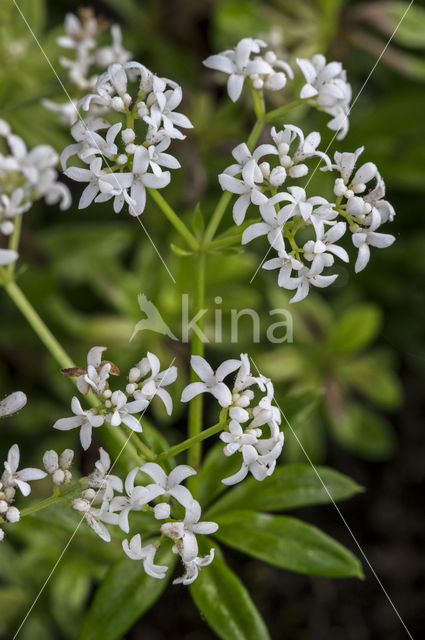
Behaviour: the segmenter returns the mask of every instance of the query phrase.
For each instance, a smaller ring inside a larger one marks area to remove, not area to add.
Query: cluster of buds
[[[70,207],[71,199],[68,188],[63,184],[57,181],[58,174],[56,168],[58,161],[58,155],[50,145],[39,145],[29,151],[21,138],[12,132],[7,122],[0,120],[0,239],[4,236],[10,236],[13,232],[17,218],[30,209],[36,200],[43,199],[50,205],[59,203],[61,210]],[[16,250],[0,248],[0,265],[10,264],[16,261],[18,257]]]
[[[107,22],[103,19],[95,16],[91,8],[80,8],[76,15],[70,13],[66,15],[64,24],[65,34],[57,38],[57,43],[73,56],[61,56],[59,61],[62,67],[67,70],[69,82],[75,91],[85,92],[94,88],[99,74],[111,64],[116,63],[124,63],[130,59],[131,53],[125,50],[122,45],[122,36],[120,26],[114,23],[110,29],[111,44],[100,47],[98,39],[108,26]],[[78,111],[75,105],[79,98],[60,104],[47,99],[43,100],[44,106],[50,110],[59,114],[61,121],[66,124],[72,125],[78,118]]]

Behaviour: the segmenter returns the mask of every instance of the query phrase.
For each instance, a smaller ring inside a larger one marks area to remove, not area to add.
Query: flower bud
[[[59,457],[59,463],[60,467],[64,470],[68,469],[72,463],[74,456],[74,451],[71,449],[65,449],[61,454]]]
[[[15,523],[19,521],[20,519],[20,514],[19,510],[15,507],[12,506],[8,508],[8,509],[5,516],[6,520],[11,523]]]
[[[130,128],[129,128],[122,130],[121,136],[124,143],[126,145],[130,143],[134,142],[136,136],[134,130]]]
[[[299,178],[304,176],[308,174],[308,166],[302,163],[301,164],[295,165],[291,167],[288,171],[288,174],[293,178]]]
[[[58,468],[58,457],[57,453],[53,450],[49,450],[44,453],[43,458],[43,464],[48,474],[53,474]]]
[[[121,112],[125,111],[125,104],[122,98],[118,96],[114,96],[111,101],[111,108],[116,111]]]
[[[9,507],[8,503],[4,500],[0,500],[0,515],[6,513]]]
[[[138,368],[136,367],[132,367],[129,372],[129,379],[130,383],[138,382],[138,381],[140,378],[140,372]]]
[[[63,470],[62,469],[58,469],[53,473],[52,478],[52,480],[55,485],[61,485],[64,483],[65,475]]]
[[[127,145],[126,144],[125,150],[127,154],[132,155],[134,154],[137,148],[137,147],[135,144],[131,143]]]
[[[276,167],[271,171],[269,180],[271,185],[275,187],[279,187],[285,182],[287,174],[285,168],[281,166],[280,167]]]
[[[127,155],[123,154],[118,155],[118,156],[116,161],[118,165],[124,165],[127,163],[128,159]]]
[[[4,534],[5,536],[3,529],[0,528],[0,540],[1,542],[4,538]]]
[[[334,193],[337,197],[341,197],[345,194],[346,188],[346,187],[342,178],[338,178],[335,180],[334,189]]]
[[[269,90],[274,91],[278,91],[284,88],[286,84],[287,78],[286,80],[286,75],[282,72],[277,72],[270,75],[265,84],[265,87]]]
[[[159,520],[169,518],[170,516],[170,505],[167,503],[161,503],[154,506],[154,514],[155,518]]]

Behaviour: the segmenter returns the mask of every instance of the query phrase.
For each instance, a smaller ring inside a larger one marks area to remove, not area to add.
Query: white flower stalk
[[[52,478],[53,484],[58,486],[69,483],[72,479],[72,475],[69,469],[72,463],[74,455],[74,451],[70,449],[65,449],[59,456],[56,451],[52,450],[46,451],[43,456],[43,464],[46,471]]]
[[[133,560],[142,560],[145,572],[150,576],[159,579],[163,579],[167,573],[168,567],[164,565],[160,565],[154,564],[154,560],[157,549],[152,543],[145,546],[142,546],[140,533],[132,537],[130,541],[126,540],[123,540],[122,545],[124,551],[129,558]]]
[[[12,415],[21,410],[27,403],[27,396],[22,391],[17,391],[5,397],[4,399],[0,401],[0,417],[6,417],[4,416]]]
[[[352,94],[351,85],[347,82],[346,73],[340,62],[327,62],[323,55],[318,54],[313,56],[311,60],[301,58],[297,59],[297,63],[305,78],[306,83],[301,90],[300,98],[307,100],[321,110],[332,116],[327,126],[332,130],[338,132],[337,139],[343,139],[348,132],[349,124],[348,118]]]
[[[53,148],[48,145],[40,145],[29,151],[24,142],[19,136],[13,134],[7,122],[0,120],[0,136],[3,140],[6,148],[6,153],[0,153],[0,236],[8,236],[12,234],[17,217],[22,215],[30,209],[35,201],[43,198],[49,205],[58,204],[61,209],[67,209],[72,202],[68,188],[63,184],[57,181],[58,174],[56,168],[59,159]],[[17,260],[18,254],[15,250],[7,249],[0,249],[0,266],[11,264]]]
[[[1,477],[2,492],[9,488],[13,489],[18,488],[24,496],[28,496],[32,490],[29,482],[44,478],[47,474],[42,470],[35,468],[26,468],[19,471],[18,469],[20,457],[19,447],[15,443],[9,450],[7,460],[4,464],[4,471]],[[14,496],[14,490],[13,492],[12,500]]]
[[[288,78],[293,79],[293,72],[289,64],[283,60],[279,60],[273,51],[262,52],[261,50],[267,48],[267,44],[260,39],[244,38],[237,44],[235,48],[209,57],[202,63],[208,68],[228,74],[227,89],[230,98],[234,103],[239,99],[245,80],[249,79],[252,87],[257,90],[264,89],[274,91],[281,90],[286,84]]]
[[[74,124],[71,131],[76,142],[65,149],[62,154],[62,163],[66,175],[74,180],[88,183],[80,199],[79,208],[85,208],[93,202],[104,202],[113,199],[114,212],[120,212],[126,202],[130,215],[139,216],[144,211],[146,200],[146,188],[161,189],[169,184],[171,177],[168,169],[177,169],[181,164],[170,154],[165,152],[173,139],[185,139],[181,130],[192,127],[188,117],[176,111],[182,100],[182,88],[171,80],[158,77],[140,63],[133,62],[113,63],[97,80],[93,93],[86,95],[79,103],[85,119]],[[146,131],[143,139],[137,139],[134,123],[139,120],[143,121]],[[66,168],[68,160],[75,155],[89,168],[72,167]],[[106,128],[105,136],[98,133]],[[120,122],[115,122],[118,115]],[[109,117],[115,119],[111,123]]]

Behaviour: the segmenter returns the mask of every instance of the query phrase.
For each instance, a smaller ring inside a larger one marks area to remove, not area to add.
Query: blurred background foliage
[[[297,437],[313,461],[325,462],[351,475],[370,491],[345,508],[356,531],[405,618],[420,626],[424,613],[420,606],[414,614],[423,561],[415,563],[420,551],[416,498],[422,495],[424,445],[422,420],[425,373],[424,321],[425,227],[423,211],[425,150],[425,8],[414,2],[375,70],[373,66],[409,4],[405,2],[345,2],[338,0],[205,0],[106,0],[91,3],[97,12],[122,25],[125,47],[148,67],[184,85],[184,109],[195,125],[185,142],[172,145],[182,164],[165,195],[190,225],[194,205],[201,200],[203,217],[208,220],[217,198],[217,174],[228,165],[231,149],[246,137],[253,118],[248,101],[231,105],[222,86],[200,63],[208,54],[234,45],[242,36],[260,36],[293,60],[319,51],[344,62],[356,97],[348,137],[330,148],[352,151],[364,143],[364,158],[378,164],[397,214],[392,230],[398,240],[387,252],[374,251],[370,265],[360,276],[342,266],[335,286],[293,307],[271,273],[259,271],[250,284],[262,256],[262,244],[243,252],[234,250],[209,258],[207,335],[212,336],[215,309],[223,313],[223,342],[207,352],[216,361],[249,350],[261,371],[274,379],[279,404],[290,416],[292,404],[302,397],[305,409],[293,424],[297,439],[286,429],[285,459],[306,462]],[[165,361],[175,356],[182,372],[175,393],[183,386],[188,346],[151,332],[139,332],[130,343],[135,324],[143,317],[136,298],[141,292],[154,302],[173,331],[180,336],[181,294],[188,291],[192,274],[190,261],[169,251],[170,242],[180,242],[151,201],[142,218],[177,282],[175,288],[140,225],[126,215],[115,216],[106,204],[81,212],[77,210],[79,193],[74,184],[74,207],[65,213],[37,205],[25,218],[21,259],[18,269],[20,285],[76,362],[84,363],[87,350],[94,344],[108,344],[108,356],[124,370],[150,349]],[[0,114],[30,146],[49,142],[59,151],[71,140],[68,131],[39,101],[45,97],[62,103],[66,99],[57,77],[71,91],[58,60],[62,52],[56,43],[67,10],[75,12],[79,3],[63,0],[18,0],[33,36],[11,0],[0,4]],[[404,638],[404,633],[372,576],[356,587],[343,580],[338,593],[318,579],[279,573],[250,560],[243,566],[245,580],[276,638]],[[70,433],[52,432],[51,426],[68,406],[72,388],[10,302],[0,291],[0,386],[2,395],[21,387],[29,395],[29,406],[17,416],[1,422],[3,453],[15,440],[23,444],[24,459],[35,466],[46,448],[76,445]],[[1,574],[0,579],[0,637],[7,638],[22,617],[68,539],[72,522],[45,515],[22,522],[0,547]],[[103,575],[110,559],[83,526],[18,637],[24,640],[75,638],[95,581]],[[128,637],[163,638],[177,625],[182,638],[212,638],[183,598],[179,621],[173,609],[177,593],[168,595]],[[294,342],[271,345],[264,340],[271,308],[288,309],[293,316]],[[228,345],[230,310],[250,307],[262,311],[261,342],[253,345],[250,318],[240,319],[239,344]],[[326,115],[301,109],[291,112],[289,120],[308,131],[320,129],[325,147],[333,136],[325,127]],[[151,416],[173,444],[185,430],[184,413],[177,425],[154,403]],[[345,531],[331,507],[305,512],[341,540]],[[297,81],[282,93],[272,95],[271,108],[296,94]],[[324,193],[326,179],[316,174],[310,189]],[[82,472],[94,462],[79,462]],[[236,554],[233,563],[239,567],[241,556]],[[33,497],[43,493],[42,482]],[[341,605],[348,597],[351,607]]]

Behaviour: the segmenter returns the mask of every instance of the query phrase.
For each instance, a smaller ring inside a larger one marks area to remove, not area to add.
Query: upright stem
[[[205,278],[206,254],[200,251],[195,257],[195,287],[193,297],[193,314],[196,315],[200,310],[204,308],[205,292]],[[202,394],[200,394],[191,401],[189,409],[189,415],[188,434],[189,438],[195,438],[202,430]],[[198,471],[200,465],[201,455],[201,442],[195,439],[188,452],[188,464]],[[203,356],[204,352],[204,345],[201,336],[197,333],[193,332],[191,354],[196,355]],[[191,489],[196,495],[197,489],[197,477],[193,477],[189,479],[190,481]],[[198,325],[201,334],[203,328],[203,320],[201,316]],[[197,379],[196,373],[192,370],[191,375],[191,381],[195,382]]]
[[[51,354],[62,368],[70,368],[76,366],[49,329],[16,283],[12,281],[4,285],[5,289],[9,295],[26,319],[35,332]]]
[[[156,457],[156,461],[159,462],[174,456],[190,448],[196,443],[200,442],[210,437],[223,430],[226,422],[220,421],[220,422],[207,429],[202,431],[196,435],[168,449],[157,456]]]
[[[17,251],[19,246],[20,237],[22,224],[22,214],[16,217],[14,223],[14,228],[12,233],[10,237],[9,246],[8,248],[11,250]],[[15,268],[15,261],[8,266],[8,274],[9,278],[12,278]]]
[[[158,191],[158,190],[149,188],[148,191],[152,198],[174,227],[185,240],[190,248],[195,251],[198,249],[198,243],[194,235],[189,230],[172,208]]]

